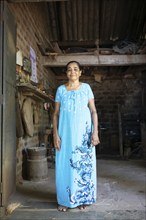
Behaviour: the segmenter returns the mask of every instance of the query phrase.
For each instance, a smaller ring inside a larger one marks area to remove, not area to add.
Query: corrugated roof
[[[98,44],[103,47],[112,44],[116,40],[137,40],[146,38],[146,0],[83,0],[68,0],[70,1],[48,2],[48,6],[49,22],[50,41],[57,41],[60,46],[72,45],[83,46],[92,46]]]

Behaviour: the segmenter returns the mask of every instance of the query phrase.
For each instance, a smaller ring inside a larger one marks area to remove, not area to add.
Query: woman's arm
[[[60,141],[61,143],[60,138],[58,134],[58,125],[59,117],[60,107],[60,103],[59,102],[55,102],[55,108],[53,116],[53,133],[54,147],[58,150],[60,150]]]
[[[98,133],[98,117],[94,101],[94,99],[90,99],[89,102],[89,107],[91,114],[93,126],[92,141],[92,145],[94,146],[100,143]]]

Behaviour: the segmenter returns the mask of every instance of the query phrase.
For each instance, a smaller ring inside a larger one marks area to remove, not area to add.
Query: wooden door
[[[2,133],[1,125],[2,123],[2,104],[3,100],[2,89],[2,4],[0,4],[0,205],[1,207],[2,195],[2,135],[1,137]]]
[[[15,179],[16,167],[16,131],[15,100],[16,84],[15,86],[16,76],[16,27],[13,15],[8,8],[8,3],[3,1],[0,4],[1,11],[0,28],[1,26],[0,43],[1,44],[0,51],[1,60],[0,67],[1,72],[0,75],[1,82],[0,94],[2,98],[0,108],[0,122],[1,126],[0,131],[0,139],[1,137],[0,146],[1,152],[0,156],[1,162],[0,166],[1,178],[1,194],[0,207],[6,207],[8,200],[10,196],[15,190],[16,178]]]

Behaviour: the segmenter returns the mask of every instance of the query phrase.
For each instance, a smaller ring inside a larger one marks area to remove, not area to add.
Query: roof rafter
[[[56,54],[54,55],[44,56],[42,61],[44,66],[53,67],[65,66],[68,62],[74,60],[78,61],[81,65],[88,66],[118,66],[137,65],[145,65],[146,63],[146,55],[84,55],[70,54],[72,55],[66,54],[67,55],[59,54],[61,55]]]

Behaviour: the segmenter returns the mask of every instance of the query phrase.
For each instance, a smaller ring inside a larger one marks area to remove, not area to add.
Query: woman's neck
[[[81,83],[78,81],[69,81],[66,85],[67,90],[78,90],[80,87]]]
[[[69,81],[67,84],[67,86],[71,87],[75,87],[80,85],[80,84],[79,80],[75,80],[77,81]]]

